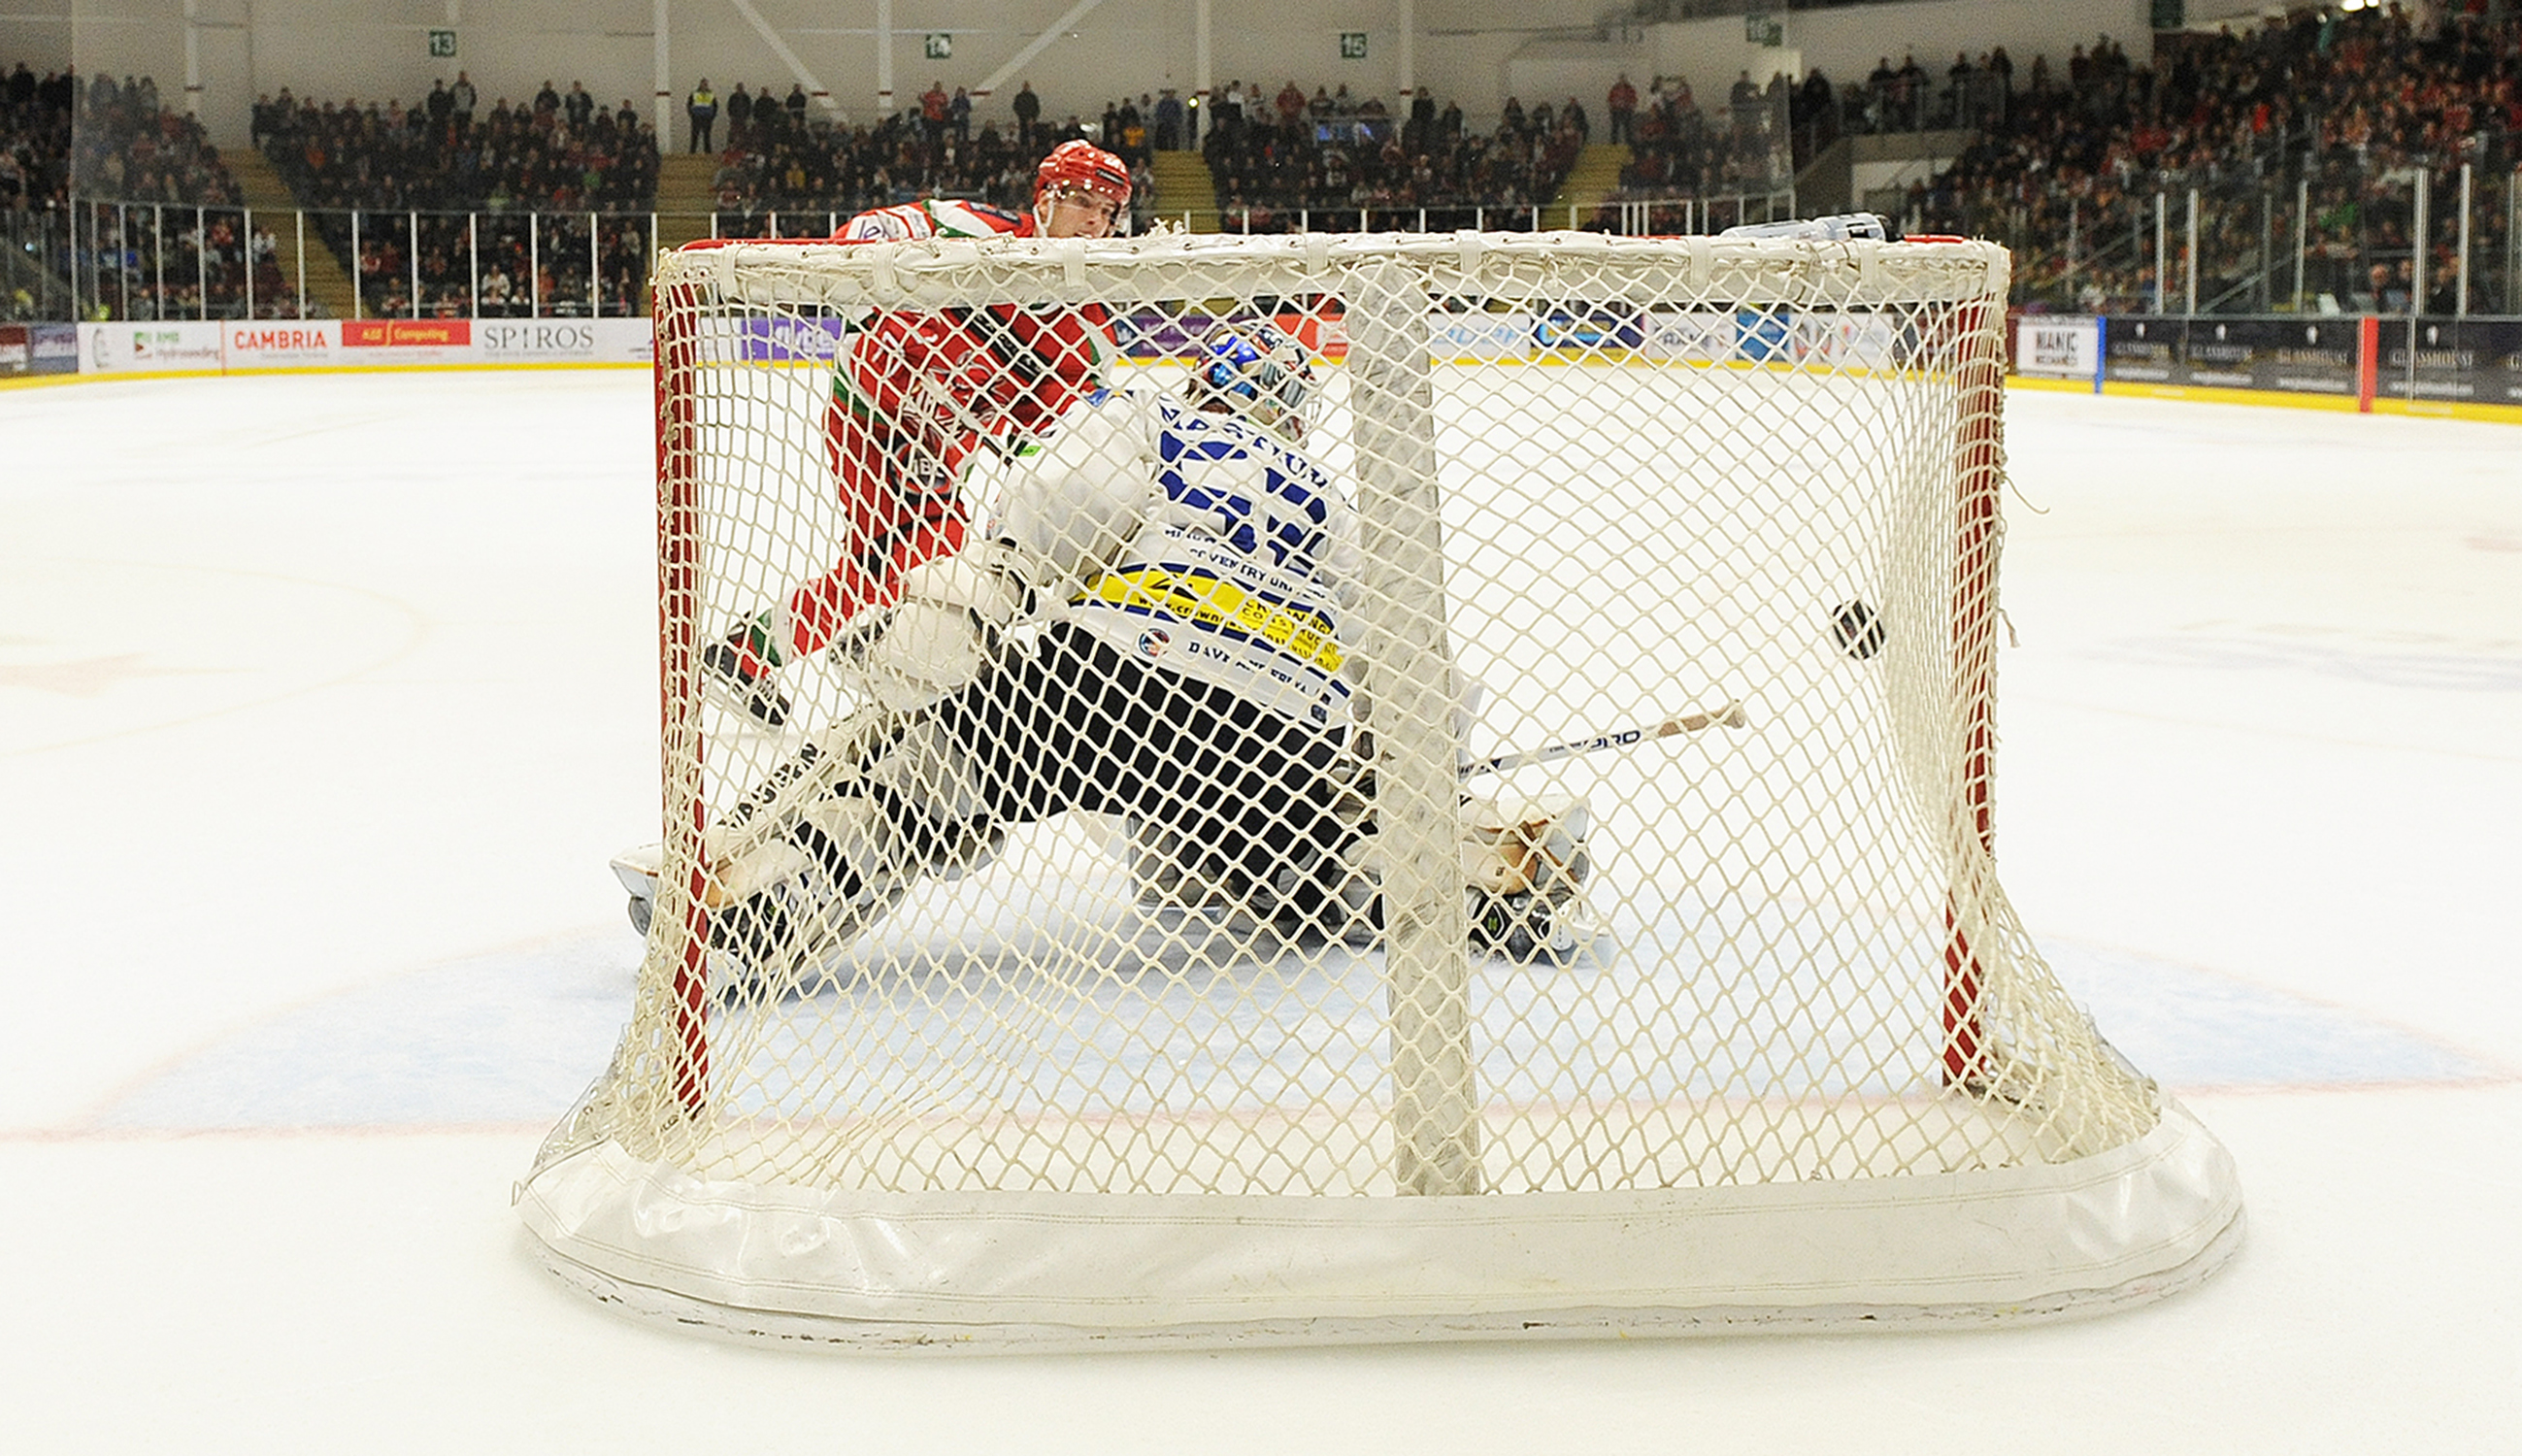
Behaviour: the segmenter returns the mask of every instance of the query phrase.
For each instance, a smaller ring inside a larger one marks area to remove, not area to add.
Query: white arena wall
[[[1878,57],[1908,53],[1939,74],[1954,52],[2005,44],[2022,73],[2040,51],[2062,66],[2070,47],[2108,32],[2141,58],[2148,46],[2147,0],[1949,0],[1790,13],[1784,49],[1748,47],[1739,17],[1585,33],[1620,6],[1584,4],[1544,19],[1518,0],[1209,0],[1209,79],[1349,86],[1354,95],[1390,97],[1409,79],[1460,103],[1476,125],[1493,117],[1510,94],[1530,102],[1575,94],[1594,110],[1614,75],[1684,74],[1705,101],[1741,71],[1819,67],[1837,82],[1863,76]],[[785,90],[802,74],[828,91],[838,112],[862,122],[878,115],[877,1],[748,0],[505,0],[497,6],[407,5],[396,0],[190,0],[201,114],[221,145],[243,143],[254,97],[287,87],[304,96],[416,101],[437,81],[468,70],[487,106],[500,96],[522,101],[544,80],[582,80],[608,107],[628,96],[654,107],[656,18],[667,29],[669,111],[679,146],[682,96],[697,79]],[[977,115],[1004,117],[1018,82],[1030,78],[1053,121],[1073,112],[1090,119],[1107,98],[1172,86],[1188,97],[1199,83],[1197,0],[1102,0],[1013,73]],[[187,64],[186,0],[24,0],[0,17],[0,64],[154,76],[170,103],[181,95]],[[891,53],[896,105],[907,105],[932,80],[973,88],[1004,69],[1072,8],[1069,0],[927,0],[895,10]],[[2189,0],[2193,24],[2266,8],[2237,0]],[[428,31],[456,30],[457,56],[431,58]],[[1367,34],[1366,58],[1341,59],[1339,36]],[[924,59],[929,34],[950,36],[951,59]]]

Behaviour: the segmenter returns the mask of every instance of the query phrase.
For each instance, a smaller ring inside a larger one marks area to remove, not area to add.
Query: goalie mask
[[[1269,323],[1249,322],[1216,327],[1200,344],[1189,392],[1193,406],[1208,412],[1234,412],[1292,442],[1301,439],[1305,422],[1302,410],[1311,392],[1314,374],[1305,349]]]

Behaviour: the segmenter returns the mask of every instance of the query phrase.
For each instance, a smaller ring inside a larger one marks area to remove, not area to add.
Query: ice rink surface
[[[2070,991],[2137,1065],[2170,1085],[2237,1154],[2249,1240],[2230,1269],[2173,1301],[2087,1323],[1929,1335],[1015,1358],[883,1359],[752,1349],[630,1322],[566,1292],[534,1265],[507,1198],[545,1130],[602,1065],[627,1011],[638,952],[604,859],[655,831],[654,598],[647,376],[618,371],[175,380],[0,390],[0,967],[10,1013],[0,1019],[0,1450],[28,1451],[843,1450],[993,1452],[1712,1451],[2522,1452],[2522,432],[2509,427],[2020,392],[2011,396],[1997,824],[2003,881]]]

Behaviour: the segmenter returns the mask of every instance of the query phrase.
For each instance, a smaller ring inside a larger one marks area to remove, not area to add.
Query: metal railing
[[[2278,311],[2462,316],[2475,312],[2522,313],[2522,171],[2463,164],[2388,169],[2307,168],[2297,174],[2196,180],[2162,175],[2090,197],[2062,197],[1989,208],[1965,201],[1931,213],[1930,219],[2004,243],[2016,252],[2014,303],[2080,311],[2232,314]]]
[[[630,316],[642,311],[646,264],[658,242],[659,214],[330,211],[81,201],[45,225],[54,269],[77,317],[137,319],[303,318],[336,311],[350,317],[502,316],[538,317]],[[316,307],[309,274],[319,249],[350,285],[348,309]]]
[[[139,320],[223,319],[633,316],[644,311],[646,268],[658,247],[685,238],[828,238],[850,214],[837,209],[727,209],[708,213],[637,213],[299,210],[92,200],[60,211],[22,214],[11,239],[13,262],[29,276],[24,308],[31,317]],[[1794,215],[1793,189],[1708,196],[1621,197],[1595,205],[1440,206],[1149,211],[1143,220],[1236,233],[1531,231],[1559,228],[1635,235],[1707,232]],[[349,285],[348,298],[327,308],[320,299],[324,258]]]
[[[299,318],[336,311],[351,317],[602,317],[642,313],[648,260],[660,245],[688,237],[827,237],[848,214],[838,209],[728,209],[710,213],[260,210],[85,200],[65,211],[0,212],[0,313],[26,318]],[[1896,221],[1995,239],[2015,250],[2015,304],[2090,312],[2522,312],[2522,170],[2479,166],[2362,168],[2332,159],[2297,169],[2198,178],[2160,174],[2127,187],[1992,206],[1962,198]],[[1789,189],[1707,196],[1614,197],[1598,205],[1439,206],[1156,211],[1142,215],[1197,230],[1257,233],[1580,229],[1629,235],[1694,234],[1796,214]],[[353,287],[331,310],[316,304],[308,273],[326,254]]]
[[[1275,209],[1256,207],[1204,210],[1157,210],[1156,218],[1191,231],[1212,230],[1231,233],[1331,232],[1334,233],[1492,231],[1534,232],[1560,228],[1636,236],[1714,232],[1743,221],[1767,221],[1793,214],[1794,193],[1789,191],[1729,194],[1715,197],[1672,196],[1610,199],[1598,204],[1564,204]]]
[[[67,212],[0,210],[0,321],[69,321],[77,312],[69,280],[73,257]]]

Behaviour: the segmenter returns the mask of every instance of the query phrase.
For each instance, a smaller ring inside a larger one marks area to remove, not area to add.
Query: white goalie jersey
[[[1342,629],[1360,565],[1357,517],[1345,493],[1321,466],[1277,437],[1233,415],[1202,412],[1171,395],[1109,390],[1073,408],[1049,447],[1010,482],[996,534],[1055,560],[1082,561],[1082,588],[1047,615],[1092,632],[1127,655],[1219,686],[1281,715],[1328,727],[1346,723],[1352,691]]]

